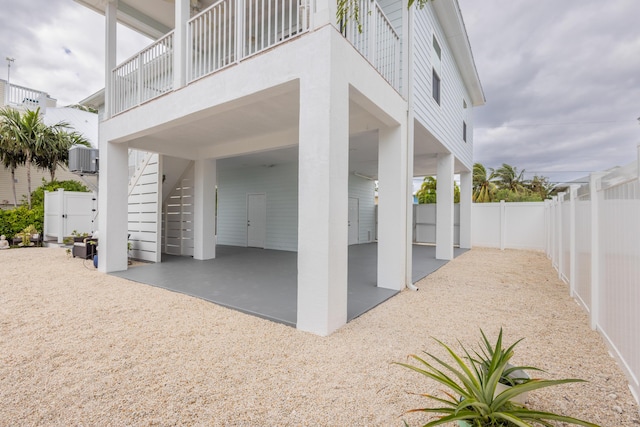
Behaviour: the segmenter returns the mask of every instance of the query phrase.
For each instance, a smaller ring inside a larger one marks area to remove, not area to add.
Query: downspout
[[[413,68],[414,64],[413,55],[413,41],[414,37],[413,28],[413,8],[407,8],[407,24],[405,40],[407,41],[405,66],[407,70],[405,74],[406,78],[407,110],[407,171],[411,171],[407,185],[407,196],[412,195],[413,191],[413,185],[412,181],[413,177],[414,139],[414,120],[413,97]],[[405,246],[406,253],[405,255],[408,279],[407,284],[407,289],[418,292],[419,288],[413,284],[412,271],[412,255],[413,227],[409,225],[409,214],[413,215],[413,209],[407,206],[406,235],[411,243]]]

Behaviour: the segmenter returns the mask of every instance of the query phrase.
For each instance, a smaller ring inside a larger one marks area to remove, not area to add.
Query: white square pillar
[[[196,160],[194,166],[194,259],[201,260],[211,259],[215,258],[216,241],[215,230],[216,220],[215,216],[216,212],[216,187],[217,183],[216,166],[216,160],[205,159],[203,160]]]
[[[440,153],[437,158],[437,184],[436,195],[437,199],[436,208],[436,259],[443,260],[453,260],[454,230],[454,158],[453,154]]]
[[[393,127],[379,130],[378,177],[378,256],[377,279],[379,287],[400,290],[405,287],[407,260],[408,255],[407,234],[407,159],[406,126]]]
[[[348,84],[329,65],[329,69],[314,74],[317,78],[300,79],[298,223],[298,265],[297,328],[320,335],[327,335],[345,324],[347,320],[348,210],[349,103]]]
[[[100,131],[99,154],[99,204],[98,269],[104,273],[126,270],[128,263],[127,245],[128,241],[128,148],[127,144],[117,144],[106,141]]]
[[[460,248],[469,249],[471,248],[471,226],[472,194],[473,190],[472,179],[472,172],[462,172],[460,175],[460,222],[459,226],[460,234],[460,239],[459,244]]]

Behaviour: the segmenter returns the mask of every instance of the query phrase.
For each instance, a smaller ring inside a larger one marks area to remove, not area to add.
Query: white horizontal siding
[[[130,256],[136,259],[154,262],[158,262],[160,258],[158,247],[160,211],[160,168],[158,154],[148,154],[149,160],[143,168],[137,170],[131,182],[135,185],[129,189],[128,204],[128,231],[130,235],[129,240],[131,244]]]
[[[415,11],[414,52],[414,105],[416,119],[453,153],[455,157],[471,170],[473,161],[472,155],[473,139],[473,117],[470,99],[446,38],[431,6],[427,5],[424,9]],[[433,37],[434,33],[441,48],[441,89],[440,106],[432,97],[432,73]],[[467,142],[463,142],[463,121],[467,122]],[[467,108],[463,109],[463,100],[467,102]]]
[[[298,168],[296,162],[272,167],[253,167],[218,171],[218,208],[217,243],[235,246],[247,246],[247,194],[262,193],[266,195],[267,211],[265,249],[297,251],[298,203]],[[374,182],[366,179],[349,176],[349,196],[359,198],[359,244],[375,240]]]
[[[359,198],[359,238],[358,243],[368,243],[374,241],[376,234],[375,229],[376,225],[374,196],[375,198],[375,185],[374,181],[351,175],[349,177],[349,197]]]
[[[217,242],[221,244],[237,246],[247,246],[247,194],[256,193],[264,193],[266,197],[266,232],[265,249],[297,251],[298,177],[298,171],[297,162],[269,167],[253,167],[218,171],[218,209]]]

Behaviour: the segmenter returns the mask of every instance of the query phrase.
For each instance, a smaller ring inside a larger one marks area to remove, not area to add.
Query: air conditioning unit
[[[69,151],[69,170],[74,173],[89,174],[98,174],[99,168],[98,149],[83,147],[85,146],[74,146]]]

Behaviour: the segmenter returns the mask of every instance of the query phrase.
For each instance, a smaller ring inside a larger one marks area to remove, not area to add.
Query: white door
[[[247,246],[252,247],[265,248],[266,232],[266,194],[248,194],[247,199]]]
[[[348,244],[350,245],[359,243],[359,199],[357,198],[349,197],[348,216]]]

